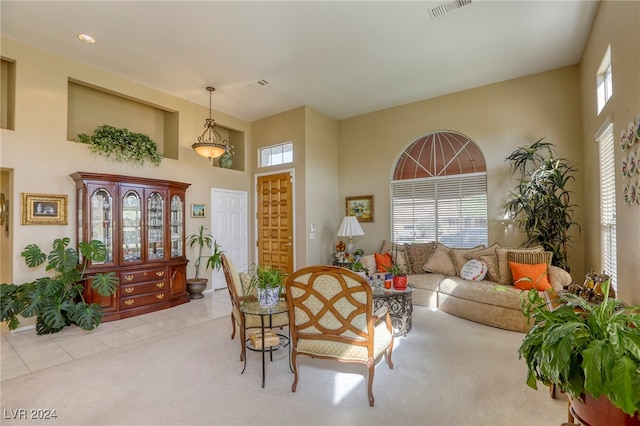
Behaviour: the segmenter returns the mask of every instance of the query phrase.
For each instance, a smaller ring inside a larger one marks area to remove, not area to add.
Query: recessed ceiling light
[[[80,40],[88,44],[95,44],[96,42],[96,40],[91,36],[87,34],[78,34],[77,36],[79,40]]]

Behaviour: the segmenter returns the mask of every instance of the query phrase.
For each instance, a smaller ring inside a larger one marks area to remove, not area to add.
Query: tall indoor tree
[[[554,252],[552,264],[569,271],[568,258],[568,250],[571,244],[570,228],[575,227],[580,228],[579,224],[573,220],[575,205],[570,202],[571,192],[568,188],[569,182],[575,179],[574,174],[576,170],[567,158],[555,158],[556,152],[552,143],[544,142],[542,138],[531,145],[518,148],[506,158],[510,165],[511,173],[519,178],[519,182],[506,198],[504,204],[505,209],[519,225],[520,230],[527,236],[522,246],[542,245],[546,251]]]

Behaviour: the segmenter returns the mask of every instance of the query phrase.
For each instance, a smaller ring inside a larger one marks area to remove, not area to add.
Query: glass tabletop
[[[403,294],[412,293],[415,289],[412,284],[408,284],[406,289],[398,290],[393,287],[389,289],[382,288],[378,289],[372,288],[373,292],[373,297],[375,298],[386,297],[390,297]]]
[[[240,305],[240,311],[246,314],[260,315],[264,316],[269,315],[273,315],[286,312],[288,311],[288,307],[286,301],[282,300],[279,300],[276,306],[271,308],[265,308],[260,305],[258,301],[245,302]]]

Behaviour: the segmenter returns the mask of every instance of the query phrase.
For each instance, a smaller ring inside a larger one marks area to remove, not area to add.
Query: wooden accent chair
[[[373,300],[371,288],[362,276],[344,268],[329,266],[311,266],[299,270],[289,276],[286,285],[286,295],[289,311],[292,348],[292,364],[294,375],[292,392],[296,391],[298,376],[297,355],[305,355],[315,358],[332,359],[343,362],[352,362],[365,364],[368,369],[368,397],[370,406],[375,405],[372,389],[376,361],[384,352],[388,366],[392,369],[393,330],[389,314],[385,306],[373,314]]]
[[[232,327],[231,339],[235,339],[236,327],[236,323],[239,330],[241,348],[240,361],[244,361],[246,353],[246,329],[261,328],[261,321],[260,317],[255,315],[243,314],[240,310],[240,304],[246,301],[252,301],[256,300],[255,296],[245,296],[246,289],[248,288],[248,278],[245,274],[245,280],[242,279],[235,266],[227,257],[225,254],[221,254],[222,266],[228,289],[230,296],[232,307],[231,317]],[[272,320],[271,327],[282,328],[289,325],[289,318],[287,313],[272,315]]]

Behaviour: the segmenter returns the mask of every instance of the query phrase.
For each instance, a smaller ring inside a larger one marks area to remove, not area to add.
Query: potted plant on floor
[[[528,369],[527,384],[535,389],[537,380],[549,386],[553,384],[569,395],[573,412],[584,424],[631,425],[640,425],[640,306],[625,307],[620,300],[609,297],[609,280],[602,287],[604,300],[597,305],[572,294],[564,293],[552,304],[560,306],[553,308],[535,289],[523,294],[523,313],[535,323],[525,337],[519,349],[519,357],[525,359]],[[598,420],[591,419],[592,411],[607,416]],[[598,406],[594,409],[595,404],[602,404],[608,408]]]
[[[512,173],[519,176],[519,182],[515,189],[505,199],[504,206],[526,236],[523,246],[542,245],[546,251],[553,252],[552,264],[570,272],[567,259],[571,238],[569,231],[574,227],[580,229],[579,224],[573,220],[574,206],[570,201],[569,182],[574,179],[575,168],[567,159],[554,157],[555,152],[553,144],[544,142],[542,138],[530,146],[518,148],[507,157]]]
[[[280,269],[267,265],[252,265],[248,273],[250,279],[249,292],[255,291],[258,301],[262,307],[269,308],[276,306],[280,296],[285,275]]]
[[[206,258],[205,270],[210,268],[213,270],[220,270],[222,263],[221,257],[223,253],[219,245],[214,239],[212,235],[205,233],[206,228],[202,225],[198,228],[197,233],[188,235],[186,241],[189,248],[197,247],[197,256],[194,263],[195,271],[195,277],[187,279],[187,289],[190,294],[192,299],[200,299],[204,297],[201,293],[207,288],[208,278],[200,278],[201,259]],[[203,256],[203,248],[212,249],[211,255],[207,256]]]
[[[19,285],[13,284],[1,284],[0,289],[0,303],[3,320],[11,330],[15,330],[19,324],[18,316],[27,317],[37,316],[36,331],[39,335],[56,333],[72,323],[85,330],[92,330],[100,324],[103,316],[103,308],[97,303],[87,304],[83,297],[84,285],[89,285],[102,296],[109,297],[116,292],[119,282],[114,272],[96,274],[87,279],[84,274],[89,261],[102,263],[107,257],[107,247],[99,240],[78,243],[78,251],[68,247],[70,238],[54,239],[52,250],[47,255],[35,244],[28,245],[21,254],[29,268],[35,268],[47,262],[46,271],[54,271],[53,276],[49,275],[39,278],[32,282]]]

